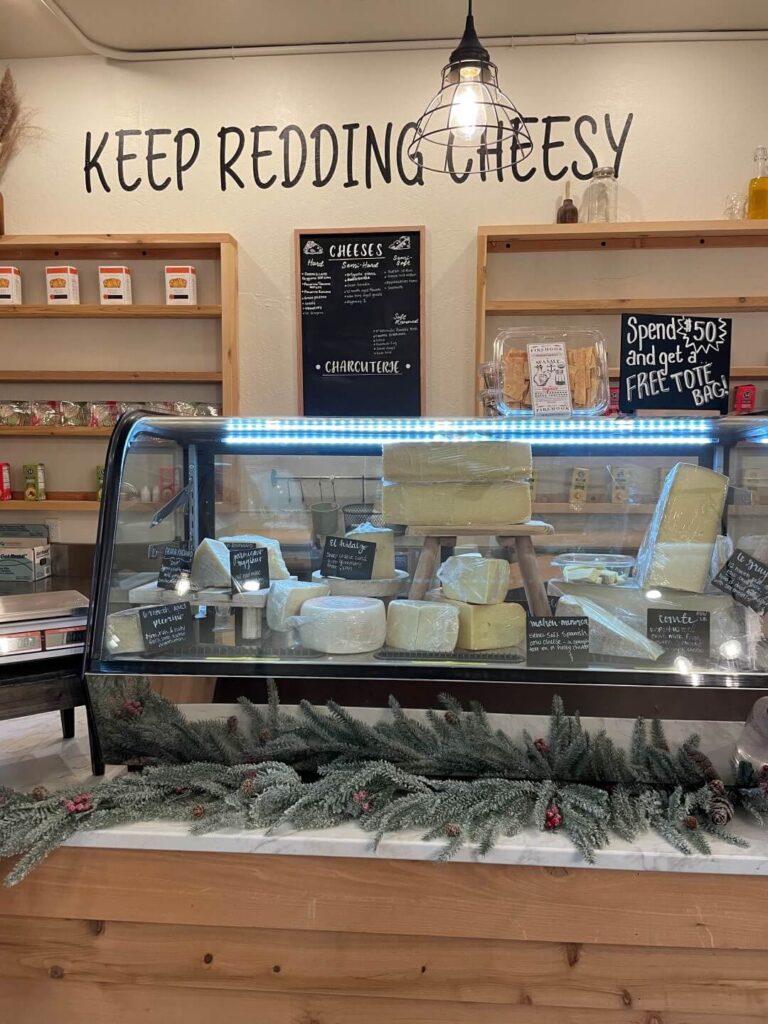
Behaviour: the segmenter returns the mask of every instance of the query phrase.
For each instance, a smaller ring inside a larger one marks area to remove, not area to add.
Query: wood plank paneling
[[[104,985],[178,986],[281,994],[305,992],[366,997],[548,1007],[679,1012],[768,1015],[768,973],[763,952],[666,949],[614,946],[363,935],[359,934],[203,927],[67,920],[0,918],[0,978],[38,983],[54,980]]]
[[[10,980],[2,984],[4,1019],[22,1024],[145,1024],[206,1024],[220,1020],[232,1024],[424,1024],[758,1024],[765,1021],[764,1015],[729,1014],[668,1011],[569,1009],[542,1007],[526,1004],[483,1004],[297,993],[285,994],[238,991],[215,991],[178,987],[150,988],[128,982],[120,985],[102,985],[51,978],[32,987],[25,981]]]
[[[55,916],[92,919],[384,934],[406,934],[535,941],[705,948],[768,949],[768,885],[759,877],[502,866],[498,865],[295,856],[66,849],[56,852],[20,886],[0,891],[0,914],[39,917]]]

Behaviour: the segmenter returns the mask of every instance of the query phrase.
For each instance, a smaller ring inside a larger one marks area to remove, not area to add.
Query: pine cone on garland
[[[712,823],[718,826],[724,826],[730,823],[734,815],[734,809],[732,804],[726,797],[714,795],[710,803],[709,815]]]
[[[237,716],[233,715],[228,717],[227,722],[227,728],[230,733],[235,733],[238,731],[239,723]]]
[[[205,815],[206,809],[203,804],[195,804],[192,809],[192,816],[197,819],[201,818]]]
[[[258,732],[258,737],[261,742],[264,743],[268,742],[272,737],[271,731],[267,728],[263,728]]]
[[[461,828],[459,824],[455,823],[449,823],[445,829],[445,833],[448,838],[457,838],[461,833]]]
[[[726,788],[721,779],[714,779],[709,782],[708,785],[711,792],[718,796],[726,796]]]
[[[240,785],[240,790],[243,795],[250,796],[254,793],[256,786],[255,782],[253,778],[245,778]]]
[[[444,716],[447,724],[452,727],[456,727],[459,726],[460,722],[459,716],[453,711],[447,711]]]
[[[698,767],[707,782],[719,781],[719,774],[715,769],[709,757],[698,748],[686,745],[685,749],[691,759]]]
[[[683,820],[683,825],[688,829],[694,831],[698,826],[698,820],[695,815],[687,815]]]
[[[43,785],[38,785],[32,790],[32,794],[33,798],[37,801],[41,801],[46,799],[49,794],[47,789]]]

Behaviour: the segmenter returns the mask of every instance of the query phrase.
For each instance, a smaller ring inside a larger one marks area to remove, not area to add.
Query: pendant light
[[[464,34],[443,70],[441,88],[418,121],[408,152],[410,159],[423,165],[425,169],[446,173],[456,170],[462,173],[482,173],[516,165],[532,153],[533,145],[529,131],[516,107],[498,86],[498,70],[476,34],[473,17],[472,0],[468,0],[468,12]],[[472,161],[472,168],[467,167],[470,149],[482,158]]]

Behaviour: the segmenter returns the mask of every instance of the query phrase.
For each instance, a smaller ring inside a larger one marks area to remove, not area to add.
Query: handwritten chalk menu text
[[[422,228],[325,232],[296,231],[297,273],[302,413],[311,416],[420,416],[422,411],[422,350],[424,326],[422,320],[423,269]]]
[[[321,574],[325,577],[336,577],[357,580],[370,580],[372,576],[376,547],[374,543],[339,537],[329,536],[325,541],[321,566]]]
[[[706,611],[690,610],[673,610],[658,608],[648,608],[647,613],[647,637],[661,646],[665,650],[681,655],[689,655],[701,660],[708,659],[710,652],[710,613]]]
[[[571,617],[536,617],[530,616],[527,620],[526,636],[527,648],[526,656],[527,664],[531,666],[583,666],[587,664],[589,656],[589,619],[583,616]]]
[[[174,588],[183,574],[191,574],[193,552],[190,548],[168,545],[164,548],[157,586],[166,589]]]
[[[232,594],[254,592],[268,589],[270,585],[270,580],[268,556],[268,550],[265,546],[244,542],[236,542],[227,544],[230,554],[230,569],[232,584]]]
[[[189,604],[185,602],[144,607],[139,610],[140,625],[146,653],[150,654],[186,645],[192,641],[193,619]]]
[[[738,547],[712,581],[713,585],[725,593],[730,594],[734,601],[763,615],[768,609],[768,565],[756,559]]]
[[[695,317],[683,315],[643,314],[624,314],[621,319],[620,387],[620,411],[625,413],[646,409],[671,409],[728,412],[732,322],[730,318]]]

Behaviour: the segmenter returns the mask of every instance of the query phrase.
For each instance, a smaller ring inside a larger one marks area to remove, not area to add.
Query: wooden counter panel
[[[0,890],[0,915],[129,921],[309,931],[368,933],[662,947],[768,950],[768,883],[761,877],[529,867],[375,859],[64,848],[54,852],[21,886]]]
[[[0,977],[44,987],[52,982],[118,986],[129,983],[160,988],[183,986],[208,990],[246,991],[266,995],[312,994],[423,1001],[621,1011],[636,1010],[707,1014],[722,1013],[729,1022],[734,1014],[768,1016],[768,976],[762,951],[704,950],[434,938],[213,927],[50,919],[0,918]]]

